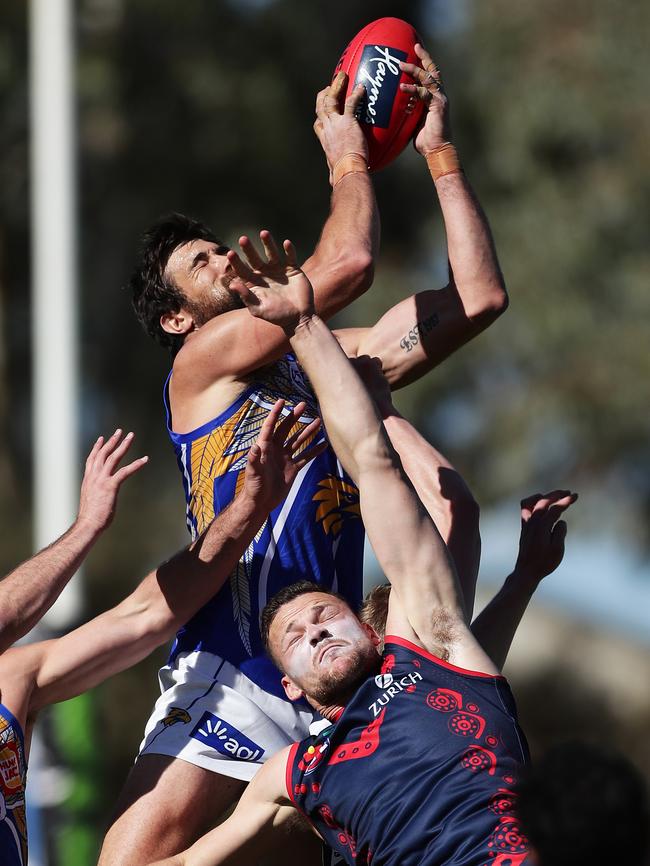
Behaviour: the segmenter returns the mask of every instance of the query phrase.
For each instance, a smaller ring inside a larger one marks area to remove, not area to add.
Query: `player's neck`
[[[323,717],[334,723],[339,719],[345,708],[343,705],[334,704],[329,706],[318,705],[314,707]]]

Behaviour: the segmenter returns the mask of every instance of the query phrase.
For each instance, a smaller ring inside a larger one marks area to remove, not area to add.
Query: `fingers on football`
[[[263,230],[260,232],[260,236],[269,264],[277,264],[280,260],[280,253],[274,238],[268,230]]]
[[[333,106],[337,108],[340,104],[342,95],[345,91],[348,79],[347,73],[341,70],[334,77],[329,89],[329,93],[325,100],[327,105],[327,99],[333,100]]]
[[[355,116],[361,102],[366,95],[366,90],[364,84],[358,84],[352,91],[345,102],[344,110],[344,114],[348,116]]]
[[[432,74],[435,78],[439,78],[440,74],[435,63],[428,52],[420,43],[416,43],[414,47],[415,52],[419,59],[424,70]]]

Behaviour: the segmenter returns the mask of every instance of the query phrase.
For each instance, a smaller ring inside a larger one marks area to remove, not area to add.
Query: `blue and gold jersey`
[[[264,689],[285,699],[277,670],[265,656],[259,629],[259,617],[265,604],[280,588],[305,578],[341,593],[356,609],[361,599],[364,532],[360,515],[358,491],[344,471],[330,447],[300,471],[285,501],[271,513],[220,592],[178,634],[171,654],[172,661],[179,653],[206,650],[224,658]],[[302,400],[308,405],[294,430],[308,425],[318,414],[316,400],[309,383],[293,355],[286,355],[283,359],[256,372],[254,380],[227,410],[189,434],[176,434],[171,428],[166,389],[167,425],[181,471],[186,498],[188,527],[195,538],[238,493],[243,483],[248,453],[276,399],[284,398],[287,411]]]
[[[0,863],[4,866],[27,866],[27,835],[25,801],[26,766],[23,733],[21,727],[13,715],[4,705],[0,703]]]

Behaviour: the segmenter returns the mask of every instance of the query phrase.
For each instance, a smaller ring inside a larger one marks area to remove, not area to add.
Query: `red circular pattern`
[[[487,846],[498,851],[512,853],[523,853],[527,851],[529,844],[527,839],[521,831],[518,821],[514,818],[504,817],[501,821],[490,840]]]
[[[479,708],[476,704],[472,703],[467,703],[465,709],[469,712],[473,713],[477,713],[479,712]]]
[[[481,749],[476,747],[468,749],[461,761],[463,767],[473,772],[490,769],[491,763],[489,756]]]
[[[455,697],[451,695],[442,693],[437,689],[427,694],[426,702],[429,707],[440,712],[455,712],[458,708],[458,703]]]
[[[494,747],[497,745],[498,741],[497,737],[493,736],[494,735],[490,735],[486,737],[486,742],[490,747]]]
[[[495,815],[504,815],[510,813],[514,807],[514,794],[510,791],[504,790],[497,791],[490,799],[489,804],[489,808]]]
[[[479,733],[481,729],[481,721],[476,717],[460,712],[451,717],[448,724],[449,730],[454,734],[465,737],[476,737]]]

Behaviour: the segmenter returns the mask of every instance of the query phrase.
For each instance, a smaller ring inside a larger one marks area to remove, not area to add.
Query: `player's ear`
[[[361,626],[368,636],[372,642],[375,647],[379,648],[382,643],[382,639],[372,626],[365,622],[361,622]]]
[[[305,692],[301,689],[287,676],[283,674],[281,682],[287,696],[291,701],[295,701],[305,696]]]
[[[160,318],[160,325],[163,331],[173,335],[181,336],[195,329],[195,323],[193,317],[183,309],[175,313],[164,313]]]

